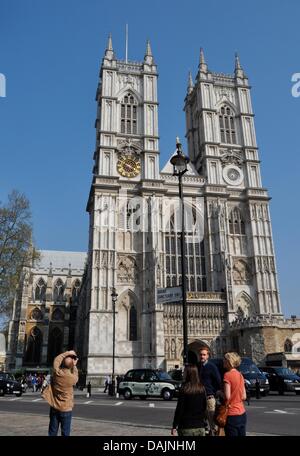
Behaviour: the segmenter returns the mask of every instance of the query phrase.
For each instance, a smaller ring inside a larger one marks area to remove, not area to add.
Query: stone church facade
[[[17,370],[24,369],[33,370],[39,368],[44,368],[52,366],[54,357],[58,354],[74,347],[79,296],[87,253],[79,252],[43,251],[40,252],[40,258],[33,266],[24,269],[22,279],[14,301],[12,318],[9,325],[8,340],[8,349],[6,355],[6,370]]]
[[[47,365],[58,349],[75,348],[79,354],[81,371],[87,379],[97,383],[112,370],[113,336],[113,315],[116,323],[115,350],[115,373],[122,374],[131,368],[150,367],[169,369],[182,364],[183,339],[181,301],[162,303],[157,299],[157,289],[181,286],[180,209],[178,180],[169,161],[159,170],[159,139],[158,122],[157,67],[148,41],[143,62],[117,60],[110,36],[100,70],[97,91],[96,139],[92,183],[87,205],[90,218],[88,254],[62,252],[55,271],[48,258],[39,269],[25,271],[23,282],[15,302],[13,318],[10,326],[7,362],[11,368],[32,363]],[[262,360],[266,351],[271,349],[271,331],[300,330],[299,320],[291,324],[283,319],[279,294],[269,206],[269,196],[261,181],[259,153],[256,140],[249,81],[236,56],[234,74],[230,75],[209,71],[202,49],[196,79],[189,76],[184,104],[189,163],[182,180],[185,205],[186,264],[189,359],[196,360],[200,346],[208,345],[216,357],[233,348],[257,361]],[[118,295],[114,310],[111,294],[114,289]],[[78,266],[73,269],[73,259]],[[38,340],[40,349],[35,348]]]
[[[156,300],[156,288],[178,286],[181,282],[179,231],[176,226],[178,207],[178,181],[169,162],[159,172],[159,155],[157,67],[148,41],[144,61],[138,62],[117,60],[110,36],[101,67],[97,92],[96,143],[92,184],[87,206],[90,217],[90,236],[85,288],[81,311],[81,340],[79,344],[84,367],[89,378],[97,378],[111,371],[113,312],[111,293],[114,287],[118,295],[116,306],[116,373],[123,373],[130,368],[148,366],[168,368],[182,362],[182,310],[180,302],[160,304]],[[251,99],[249,81],[236,56],[234,75],[217,74],[209,70],[201,49],[199,69],[194,82],[190,74],[184,107],[186,115],[186,135],[190,162],[183,178],[183,189],[186,205],[190,209],[186,234],[188,335],[191,355],[196,354],[201,344],[208,344],[216,356],[231,348],[230,324],[238,318],[260,318],[269,314],[282,320],[267,189],[262,186]]]

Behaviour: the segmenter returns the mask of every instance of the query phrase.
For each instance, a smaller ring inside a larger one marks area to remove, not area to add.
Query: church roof
[[[84,268],[87,256],[86,252],[57,251],[45,250],[40,250],[41,257],[35,265],[35,269],[45,269],[48,271],[50,267],[50,262],[52,265],[52,269],[55,270],[63,270],[61,269],[69,270],[70,267],[72,270],[76,269],[82,271],[84,270]]]
[[[176,155],[176,149],[173,154],[170,157],[163,168],[160,173],[163,174],[168,174],[173,175],[173,167],[170,162],[171,157],[174,155]],[[187,165],[187,171],[185,174],[185,176],[193,176],[200,177],[200,176],[192,162],[189,162]]]

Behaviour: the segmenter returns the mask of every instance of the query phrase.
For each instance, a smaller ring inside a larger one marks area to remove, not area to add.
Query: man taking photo
[[[59,354],[54,360],[53,365],[53,376],[50,384],[46,387],[42,393],[42,397],[50,404],[50,418],[48,434],[50,436],[56,436],[60,425],[61,428],[61,436],[69,436],[71,430],[72,410],[74,405],[73,400],[73,387],[78,381],[78,371],[76,366],[78,361],[79,360],[74,350]]]

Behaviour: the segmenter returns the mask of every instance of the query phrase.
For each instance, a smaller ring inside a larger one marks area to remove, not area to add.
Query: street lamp
[[[173,175],[178,176],[179,180],[179,197],[181,201],[181,267],[181,271],[182,279],[181,283],[182,289],[182,300],[183,322],[183,364],[186,365],[188,361],[188,351],[187,316],[186,291],[186,268],[185,245],[185,224],[184,203],[182,185],[182,176],[186,173],[187,169],[187,164],[189,163],[190,159],[184,155],[182,150],[182,146],[178,137],[176,139],[176,147],[177,155],[175,155],[171,158],[170,162],[173,166]]]
[[[118,294],[116,292],[115,288],[113,288],[111,293],[113,309],[113,351],[112,370],[112,378],[111,389],[109,392],[111,396],[115,396],[115,304],[117,300],[118,296]]]

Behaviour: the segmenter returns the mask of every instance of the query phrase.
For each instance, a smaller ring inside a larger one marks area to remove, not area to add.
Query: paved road
[[[100,393],[94,393],[90,399],[82,392],[75,392],[75,406],[73,416],[88,420],[93,420],[138,426],[161,429],[169,429],[172,423],[176,400],[169,402],[158,399],[149,399],[145,400],[135,399],[126,402],[123,398],[113,398]],[[275,393],[265,398],[258,399],[252,399],[250,405],[246,405],[248,420],[247,432],[257,434],[280,435],[300,435],[300,396],[290,393],[280,397]],[[29,413],[48,416],[48,405],[40,397],[40,393],[26,393],[20,398],[10,396],[0,397],[0,412]]]

